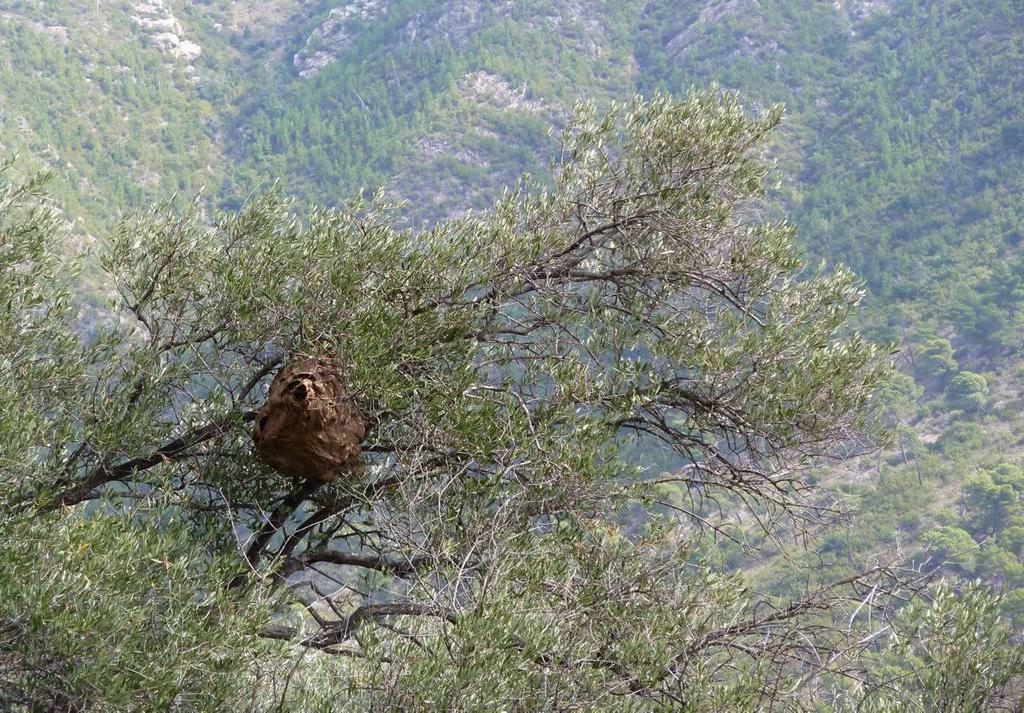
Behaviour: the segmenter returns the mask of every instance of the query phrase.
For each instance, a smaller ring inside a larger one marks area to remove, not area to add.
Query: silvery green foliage
[[[883,648],[877,653],[882,662],[872,667],[870,676],[858,682],[852,699],[857,702],[857,709],[870,712],[916,710],[933,712],[1019,710],[1021,677],[1024,673],[1024,651],[1014,640],[1014,631],[999,615],[1000,598],[979,582],[967,583],[960,592],[949,582],[935,588],[930,601],[920,600],[905,608],[896,619]]]
[[[82,511],[46,512],[39,508],[97,457],[92,446],[123,437],[126,448],[138,447],[145,434],[132,433],[142,423],[116,408],[117,387],[105,381],[118,367],[105,361],[114,351],[132,352],[130,345],[115,345],[116,330],[85,341],[76,333],[71,291],[77,260],[62,243],[59,216],[44,200],[42,179],[19,181],[7,165],[0,174],[0,481],[0,706],[5,710],[156,710],[176,706],[190,710],[222,710],[216,701],[237,700],[249,690],[237,673],[265,619],[265,609],[251,609],[246,602],[224,600],[221,582],[234,565],[201,539],[202,533],[158,495],[137,508],[125,501],[98,503]],[[230,626],[209,629],[211,611]]]
[[[769,533],[815,521],[831,503],[804,478],[804,469],[857,448],[869,397],[886,370],[879,352],[845,327],[862,294],[849,271],[805,268],[795,255],[791,227],[761,219],[758,204],[770,171],[758,148],[779,119],[778,109],[752,119],[731,95],[695,93],[681,100],[659,97],[599,111],[581,104],[568,128],[552,186],[525,179],[485,213],[467,215],[415,234],[395,228],[394,211],[381,197],[299,217],[277,191],[255,199],[237,214],[206,219],[196,206],[162,205],[122,221],[100,255],[110,303],[89,335],[73,335],[64,257],[57,249],[52,215],[12,188],[1,205],[5,236],[0,331],[5,363],[0,418],[3,495],[0,602],[4,642],[0,691],[13,705],[186,710],[345,709],[741,709],[821,700],[822,678],[852,675],[872,632],[832,625],[834,612],[883,609],[901,574],[884,565],[791,602],[770,601],[702,565],[692,534],[723,526],[707,503],[719,501],[732,524],[759,523]],[[319,490],[279,476],[254,457],[248,425],[278,364],[291,352],[335,355],[370,426],[361,467]]]

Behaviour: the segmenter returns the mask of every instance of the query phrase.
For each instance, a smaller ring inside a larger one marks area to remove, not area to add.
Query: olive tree
[[[765,219],[760,201],[771,173],[761,148],[781,111],[751,117],[732,95],[695,93],[598,109],[578,105],[549,181],[525,178],[485,212],[453,218],[421,232],[406,231],[383,197],[299,214],[277,191],[254,199],[236,214],[207,217],[201,205],[164,204],[125,219],[100,250],[100,277],[86,273],[107,304],[90,320],[72,308],[69,261],[51,210],[13,182],[0,202],[0,479],[0,698],[25,707],[248,710],[433,709],[742,709],[822,699],[834,677],[857,676],[860,650],[874,641],[857,612],[883,611],[888,594],[907,591],[899,573],[886,564],[784,601],[747,591],[740,578],[705,566],[695,534],[757,525],[774,538],[827,517],[835,502],[806,477],[807,470],[862,449],[867,400],[886,371],[883,356],[847,326],[862,291],[846,269],[808,269],[798,258],[790,225]],[[276,371],[293,355],[328,356],[339,365],[366,428],[360,461],[327,484],[282,475],[264,463],[252,448],[252,423]]]
[[[1003,597],[995,596],[978,582],[967,583],[959,594],[948,582],[936,587],[929,600],[920,599],[903,609],[894,621],[886,647],[877,654],[894,664],[889,667],[877,666],[867,680],[858,683],[864,695],[856,697],[858,710],[877,712],[912,710],[941,712],[1019,710],[1021,698],[1020,677],[1024,671],[1024,651],[1014,639],[1013,630],[1001,619],[998,612]]]

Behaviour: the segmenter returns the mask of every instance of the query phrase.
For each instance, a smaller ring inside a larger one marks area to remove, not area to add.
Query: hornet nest
[[[257,411],[254,438],[257,452],[264,462],[284,474],[321,483],[331,481],[341,472],[359,462],[361,453],[360,444],[366,433],[366,425],[345,386],[340,369],[334,359],[293,356],[280,370],[271,383],[266,403]]]

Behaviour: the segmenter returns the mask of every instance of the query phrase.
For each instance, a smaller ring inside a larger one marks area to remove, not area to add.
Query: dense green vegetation
[[[952,3],[906,0],[875,16],[853,23],[824,4],[778,1],[735,12],[692,29],[693,16],[679,16],[668,3],[651,5],[646,21],[664,40],[638,52],[647,86],[679,89],[698,77],[711,77],[762,102],[785,101],[788,111],[788,132],[775,151],[784,170],[793,170],[799,180],[785,179],[778,197],[791,212],[809,255],[849,264],[868,282],[869,300],[863,323],[871,336],[900,347],[903,376],[880,398],[883,422],[896,430],[896,448],[878,461],[842,475],[862,512],[845,529],[825,535],[816,555],[803,558],[803,567],[778,566],[791,587],[825,565],[836,571],[862,564],[881,551],[932,548],[920,557],[964,559],[958,573],[1008,591],[1007,610],[1022,624],[1021,555],[1000,532],[1015,521],[1008,503],[1020,503],[1021,491],[996,477],[995,489],[1007,499],[1004,525],[977,528],[979,482],[1020,463],[1022,386],[1019,369],[1024,321],[1024,260],[1019,248],[1024,222],[1024,157],[1019,144],[1023,7],[1011,2]],[[734,566],[763,568],[761,555],[746,560],[736,554],[727,559]],[[687,48],[673,53],[670,39],[689,26]]]
[[[140,42],[129,21],[128,2],[93,12],[66,2],[12,2],[0,16],[0,103],[3,107],[0,137],[6,155],[19,154],[30,169],[45,169],[56,175],[53,190],[68,213],[80,221],[79,230],[91,232],[110,225],[118,212],[178,191],[191,195],[223,169],[215,139],[218,118],[214,109],[216,97],[204,98],[178,67],[169,64],[157,49]]]
[[[406,1],[390,3],[386,17],[364,26],[335,62],[307,81],[296,81],[292,67],[276,66],[245,99],[232,126],[232,151],[241,159],[224,194],[240,196],[266,176],[281,176],[305,198],[331,202],[366,187],[387,183],[410,202],[408,214],[417,222],[442,217],[457,207],[483,207],[523,171],[545,175],[555,147],[549,132],[561,122],[584,86],[590,99],[624,98],[631,95],[628,37],[636,2],[593,2],[581,19],[569,20],[561,3],[517,2],[513,7],[485,3],[470,11],[460,11],[460,3]],[[479,72],[498,79],[510,92],[522,92],[531,109],[521,109],[473,88],[471,78]],[[423,148],[431,143],[445,147],[438,156]],[[602,54],[594,57],[591,43],[602,41]],[[409,40],[412,27],[419,39]]]
[[[778,110],[750,118],[732,95],[695,93],[576,111],[562,139],[564,158],[549,183],[525,179],[484,214],[454,218],[419,233],[396,229],[388,206],[377,200],[299,216],[274,192],[208,221],[196,206],[162,204],[120,223],[98,257],[116,291],[109,322],[89,336],[78,332],[70,294],[74,264],[59,244],[59,222],[34,183],[0,183],[0,354],[0,544],[0,704],[12,710],[432,710],[436,709],[743,710],[787,707],[890,710],[909,701],[957,700],[976,710],[1013,699],[1024,660],[993,594],[978,586],[958,598],[908,562],[887,561],[798,590],[759,592],[707,562],[697,520],[724,533],[736,524],[733,507],[716,515],[706,502],[743,503],[766,542],[820,521],[825,490],[812,487],[811,468],[846,452],[870,426],[872,396],[891,373],[882,350],[848,328],[863,294],[850,270],[826,268],[805,276],[789,226],[748,213],[764,196],[768,167],[754,149],[780,121]],[[309,473],[309,452],[331,448],[325,435],[340,402],[322,403],[326,372],[361,423],[353,457],[329,480]],[[1002,466],[970,484],[978,526],[991,532],[1008,524],[1021,470]],[[255,452],[247,430],[253,420],[262,434]],[[271,376],[279,394],[261,406]]]
[[[961,581],[976,580],[1004,595],[1003,612],[1024,627],[1023,487],[1018,474],[1024,463],[1024,253],[1024,124],[1019,111],[1024,94],[1024,7],[1010,0],[811,3],[802,0],[513,3],[395,0],[380,17],[350,22],[351,38],[331,65],[301,80],[290,60],[337,3],[266,2],[258,12],[227,2],[167,3],[204,54],[191,64],[172,60],[130,21],[136,2],[82,3],[17,1],[0,11],[0,142],[5,153],[21,153],[20,171],[52,170],[51,190],[77,235],[104,236],[122,211],[177,192],[189,197],[205,186],[199,210],[238,209],[254,191],[277,180],[302,201],[334,205],[383,183],[391,196],[408,199],[400,223],[422,226],[468,207],[484,208],[524,170],[549,182],[548,164],[558,144],[548,130],[562,126],[577,97],[597,101],[716,84],[740,91],[750,113],[781,101],[787,114],[765,151],[779,162],[779,188],[768,196],[767,214],[789,217],[808,261],[844,262],[867,283],[866,307],[853,319],[870,339],[897,349],[900,374],[875,396],[876,417],[894,436],[882,453],[817,472],[816,479],[838,491],[853,514],[841,526],[813,529],[810,550],[792,549],[794,532],[784,531],[778,543],[737,527],[717,544],[707,563],[722,572],[743,571],[753,586],[782,595],[868,567],[883,553],[900,553]]]

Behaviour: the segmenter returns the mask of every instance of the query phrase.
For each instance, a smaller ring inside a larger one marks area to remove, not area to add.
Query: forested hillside
[[[952,572],[1012,591],[1006,609],[1024,625],[1024,366],[1021,351],[1024,322],[1024,116],[1024,6],[1012,0],[760,0],[574,0],[505,2],[392,0],[114,1],[17,0],[0,3],[0,143],[5,154],[21,153],[21,170],[52,170],[56,196],[80,240],[101,239],[120,213],[176,192],[189,197],[203,189],[203,209],[238,208],[252,192],[276,182],[303,201],[332,204],[382,184],[390,196],[406,200],[403,222],[416,226],[487,204],[524,170],[544,179],[556,145],[549,130],[561,128],[578,98],[604,105],[613,99],[714,84],[739,91],[750,113],[784,102],[786,116],[768,151],[780,164],[769,210],[790,215],[808,257],[851,266],[869,288],[861,325],[874,340],[898,347],[902,375],[879,396],[879,418],[896,433],[894,445],[877,458],[821,473],[822,480],[849,493],[860,511],[843,529],[823,533],[811,554],[783,562],[772,545],[755,549],[722,542],[719,565],[744,570],[782,591],[827,566],[830,573],[855,570],[886,549],[951,563]]]

